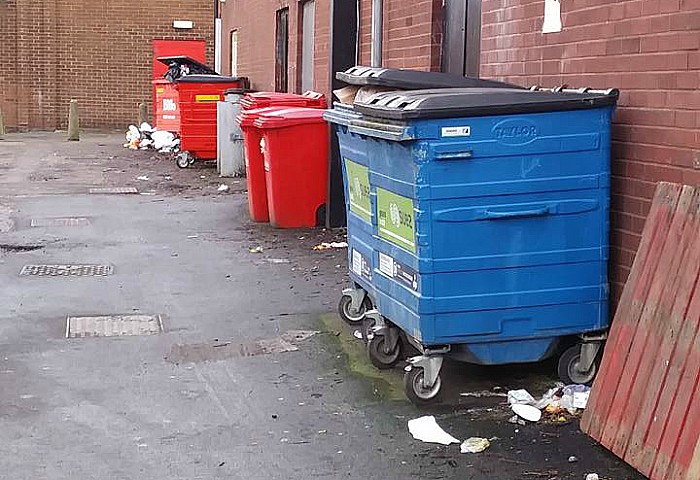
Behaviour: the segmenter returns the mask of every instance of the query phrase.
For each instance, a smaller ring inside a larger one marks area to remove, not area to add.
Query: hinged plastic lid
[[[260,114],[254,124],[257,128],[265,129],[282,128],[305,124],[316,123],[326,124],[323,115],[326,110],[309,108],[297,108],[276,109],[272,111]]]
[[[589,109],[615,105],[619,96],[619,91],[615,89],[600,91],[582,89],[577,91],[535,91],[514,89],[471,88],[441,89],[377,93],[363,102],[355,102],[355,109],[364,114],[375,117],[400,120],[427,118],[436,118],[520,114]]]
[[[501,82],[438,72],[428,72],[411,70],[378,68],[362,66],[356,66],[335,75],[337,79],[351,85],[367,86],[368,85],[410,90],[417,89],[456,88],[456,87],[469,88],[521,88],[517,86]]]
[[[236,120],[241,127],[253,127],[256,120],[263,114],[284,109],[286,107],[266,107],[264,108],[255,109],[247,110],[242,110],[240,114],[236,118]]]
[[[167,66],[169,66],[174,63],[178,65],[178,67],[184,65],[188,67],[191,74],[199,74],[218,75],[214,70],[198,61],[186,56],[169,56],[165,57],[158,57],[157,60]]]

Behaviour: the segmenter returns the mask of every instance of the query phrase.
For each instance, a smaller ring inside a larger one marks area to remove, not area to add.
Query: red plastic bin
[[[263,152],[270,222],[273,226],[283,228],[314,227],[323,222],[324,210],[327,200],[327,192],[329,128],[323,117],[324,110],[305,108],[290,108],[261,113],[253,125],[262,131],[263,139],[261,143]]]
[[[324,95],[317,92],[308,91],[301,95],[297,94],[274,92],[257,92],[246,95],[240,102],[241,108],[245,110],[262,108],[276,106],[299,107],[320,108],[324,109],[327,108],[327,103]]]

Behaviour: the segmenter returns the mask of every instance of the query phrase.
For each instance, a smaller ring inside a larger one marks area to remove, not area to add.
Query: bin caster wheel
[[[429,388],[425,386],[423,382],[424,376],[424,368],[413,367],[409,370],[405,372],[404,379],[404,391],[409,400],[415,405],[425,405],[431,403],[437,399],[441,389],[441,377],[438,375],[433,386]]]
[[[185,152],[182,152],[177,155],[176,159],[176,163],[178,167],[183,169],[188,167],[188,166],[192,164],[191,161],[189,154]],[[192,161],[193,163],[193,158]]]
[[[340,299],[338,307],[338,311],[341,318],[347,323],[351,325],[356,325],[363,321],[367,310],[371,309],[371,304],[366,296],[359,309],[356,310],[352,308],[352,301],[350,295],[343,295]]]
[[[369,343],[375,335],[373,330],[376,325],[375,319],[365,317],[362,322],[360,330],[362,335],[362,338],[365,344],[369,344]]]
[[[384,335],[374,335],[369,342],[368,347],[369,357],[372,364],[379,369],[391,369],[397,362],[401,355],[401,344],[400,339],[392,351],[387,351],[386,338]]]
[[[579,370],[579,366],[581,353],[581,345],[574,345],[566,350],[561,356],[558,363],[558,375],[562,381],[567,385],[574,384],[590,385],[593,381],[597,373],[598,367],[598,360],[594,362],[588,372],[583,372]]]

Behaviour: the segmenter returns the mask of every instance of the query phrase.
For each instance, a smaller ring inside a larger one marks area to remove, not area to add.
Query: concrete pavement
[[[312,246],[336,235],[325,231],[278,231],[249,222],[243,182],[217,178],[213,168],[177,169],[172,161],[148,153],[122,150],[120,135],[86,134],[79,143],[67,143],[60,134],[9,135],[0,144],[0,446],[0,479],[77,479],[342,478],[462,478],[471,479],[580,478],[592,471],[616,480],[640,478],[577,431],[575,423],[519,427],[506,423],[509,413],[501,398],[466,399],[458,393],[499,386],[543,390],[550,381],[551,364],[524,369],[446,366],[445,376],[451,380],[444,404],[420,411],[404,400],[400,391],[401,371],[376,373],[365,358],[361,346],[333,312],[345,280],[345,251],[311,251]],[[110,338],[65,338],[67,316],[130,315],[160,315],[164,331],[157,335]],[[407,419],[434,413],[443,427],[458,438],[473,436],[495,437],[489,450],[479,455],[460,455],[458,446],[440,447],[417,442],[407,433]],[[109,276],[19,276],[22,267],[32,264],[95,264],[112,266]],[[136,186],[140,194],[89,194],[90,188]],[[85,219],[72,226],[46,225],[66,217]],[[320,332],[302,341],[293,338],[296,331]],[[220,182],[233,187],[228,194],[216,193]],[[260,347],[260,339],[273,346],[272,353]],[[581,461],[569,464],[568,456],[576,455]],[[249,250],[262,245],[261,254]]]

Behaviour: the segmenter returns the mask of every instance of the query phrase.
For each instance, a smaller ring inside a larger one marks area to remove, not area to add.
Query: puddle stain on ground
[[[263,339],[247,343],[240,343],[225,341],[219,341],[191,344],[176,344],[172,346],[170,352],[166,358],[168,362],[176,364],[187,363],[197,363],[211,361],[218,361],[235,358],[291,352],[300,350],[297,344],[319,333],[315,331],[293,330],[276,337],[268,339]]]
[[[399,401],[406,401],[403,389],[403,371],[399,369],[381,371],[375,368],[369,360],[366,347],[362,341],[354,337],[347,327],[336,314],[326,314],[318,316],[324,330],[330,334],[324,336],[333,347],[341,353],[338,357],[342,363],[342,367],[351,374],[369,381],[372,388],[372,396],[380,400]]]

